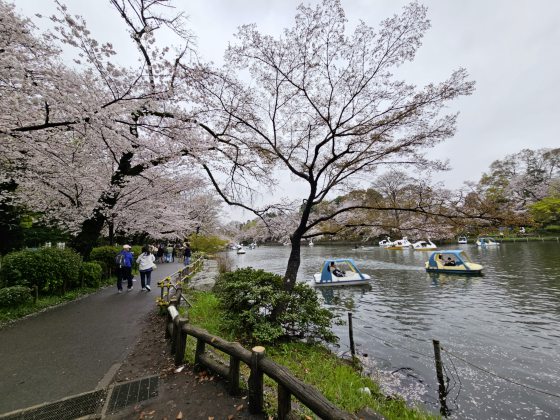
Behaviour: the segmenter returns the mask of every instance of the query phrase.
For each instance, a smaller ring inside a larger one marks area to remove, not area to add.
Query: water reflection
[[[434,367],[432,339],[440,340],[443,348],[477,365],[510,379],[560,395],[560,353],[558,345],[560,334],[560,244],[553,242],[540,243],[507,243],[495,248],[479,248],[470,244],[461,246],[475,262],[482,264],[485,268],[483,277],[428,273],[422,268],[430,253],[407,251],[391,251],[375,247],[369,249],[320,245],[302,248],[302,263],[298,280],[307,281],[319,270],[324,259],[330,257],[353,258],[362,271],[372,276],[374,281],[367,287],[320,288],[318,292],[326,305],[344,318],[347,311],[354,313],[354,338],[360,353],[367,353],[385,382],[387,392],[400,391],[410,402],[418,401],[438,413],[437,384]],[[454,417],[464,419],[517,418],[522,419],[555,418],[560,410],[559,399],[527,390],[500,380],[448,356],[444,351],[444,364],[456,386],[448,401]],[[239,266],[251,266],[283,274],[289,253],[289,247],[260,247],[242,256],[231,256]],[[343,347],[348,345],[347,326],[338,325],[334,327]]]

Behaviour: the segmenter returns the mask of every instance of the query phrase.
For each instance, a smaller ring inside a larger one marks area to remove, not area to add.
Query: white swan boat
[[[437,247],[428,237],[428,241],[418,241],[412,244],[413,249],[419,251],[429,251],[437,249]]]
[[[407,249],[412,247],[412,244],[408,241],[407,237],[403,237],[402,239],[394,241],[391,245],[387,246],[386,249],[392,250],[396,250]]]
[[[380,241],[379,244],[380,247],[384,247],[385,248],[392,245],[393,242],[390,239],[390,237],[388,237],[385,239]]]

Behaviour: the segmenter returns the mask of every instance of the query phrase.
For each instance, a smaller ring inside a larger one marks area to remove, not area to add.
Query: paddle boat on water
[[[356,266],[353,259],[343,258],[337,259],[328,259],[324,261],[321,272],[315,274],[312,283],[315,287],[352,286],[368,284],[371,280],[370,276],[361,272]]]
[[[393,242],[390,239],[390,237],[385,238],[387,239],[382,240],[379,242],[379,246],[385,248],[391,245],[392,245]]]
[[[244,247],[242,245],[241,247],[237,249],[237,254],[246,254],[246,251]]]
[[[428,237],[428,241],[418,241],[412,244],[412,248],[417,251],[431,251],[437,249],[437,247]]]
[[[467,244],[468,242],[467,237],[463,236],[459,236],[458,239],[458,244]]]
[[[391,250],[398,250],[407,249],[412,247],[412,244],[408,241],[407,237],[403,237],[402,239],[394,241],[393,243],[386,247],[386,249]]]
[[[488,237],[481,237],[477,239],[476,244],[477,246],[482,247],[489,247],[498,246],[501,244],[492,238]]]
[[[466,253],[462,250],[440,250],[432,253],[425,264],[426,272],[444,273],[465,274],[472,274],[476,275],[481,274],[483,267],[482,265],[472,262]]]

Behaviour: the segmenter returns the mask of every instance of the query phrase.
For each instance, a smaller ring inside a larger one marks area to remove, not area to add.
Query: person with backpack
[[[116,265],[117,283],[118,293],[122,293],[122,284],[123,280],[127,280],[127,291],[131,291],[133,289],[133,285],[132,266],[134,257],[132,252],[130,251],[131,247],[130,245],[123,245],[123,249],[119,252],[115,258]]]
[[[149,246],[144,246],[142,249],[142,253],[136,261],[139,266],[140,277],[141,279],[142,291],[151,291],[151,285],[150,287],[151,277],[151,273],[155,266],[155,256],[151,252]]]

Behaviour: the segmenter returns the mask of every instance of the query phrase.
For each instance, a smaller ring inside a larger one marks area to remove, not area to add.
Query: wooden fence
[[[173,298],[167,310],[166,337],[171,339],[171,351],[176,365],[183,364],[185,355],[187,336],[196,338],[195,366],[203,366],[213,371],[227,379],[229,393],[233,395],[238,394],[240,390],[240,362],[244,363],[250,368],[248,405],[250,413],[255,414],[262,413],[263,409],[264,383],[262,378],[265,374],[276,382],[278,386],[278,397],[277,418],[281,420],[289,418],[291,410],[291,397],[293,396],[314,413],[321,418],[330,420],[339,419],[356,419],[357,417],[340,409],[328,400],[315,388],[294,377],[288,369],[265,357],[265,348],[260,346],[255,347],[250,351],[242,347],[239,343],[229,342],[219,337],[212,335],[205,330],[188,324],[187,319],[180,317],[176,307],[177,301]],[[206,350],[206,346],[210,346],[221,351],[229,356],[229,366],[212,358]],[[368,419],[377,420],[384,420],[381,415],[375,413],[368,415]]]
[[[204,263],[204,259],[202,255],[200,257],[181,269],[160,281],[158,283],[158,287],[160,287],[160,298],[158,301],[160,308],[167,308],[173,298],[179,304],[183,301],[190,306],[190,304],[186,298],[182,294],[183,287],[187,284],[190,278],[203,269]]]

